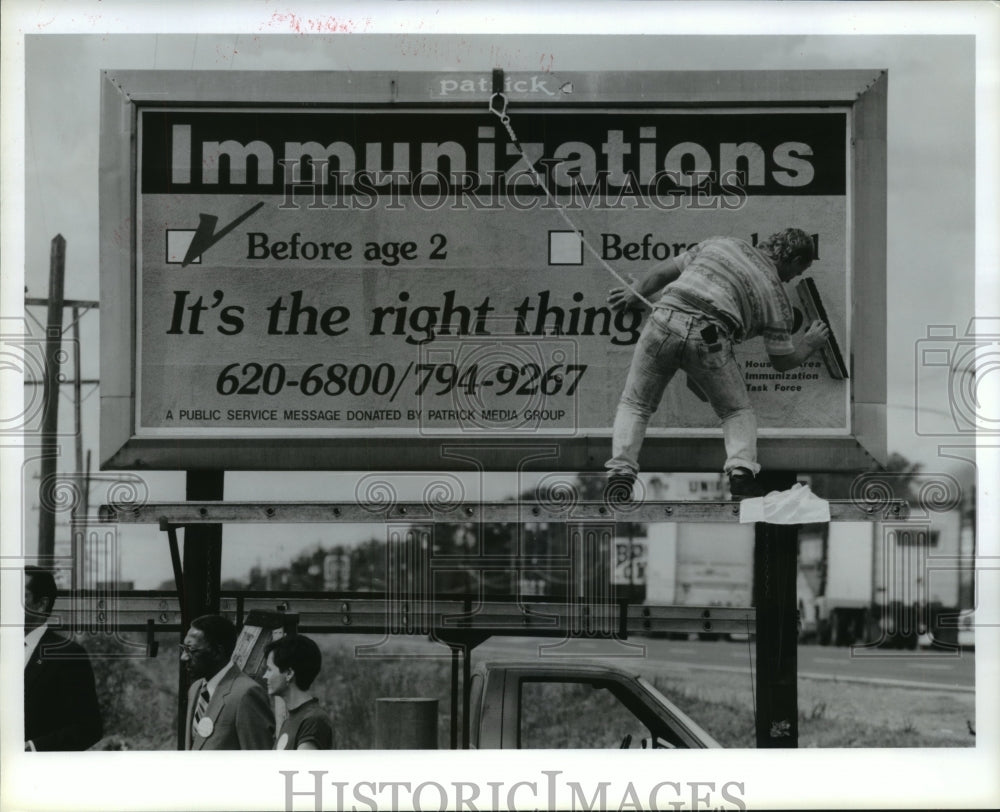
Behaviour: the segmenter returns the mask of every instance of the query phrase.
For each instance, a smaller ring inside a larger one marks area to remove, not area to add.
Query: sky
[[[977,385],[986,432],[979,441],[951,428],[952,391],[943,371],[923,365],[921,353],[932,327],[954,326],[956,338],[943,342],[964,352],[995,353],[996,342],[964,335],[973,316],[997,318],[997,237],[986,223],[996,222],[996,119],[998,18],[994,4],[690,4],[682,3],[578,4],[337,4],[334,9],[311,3],[172,3],[170,15],[119,3],[14,1],[3,7],[3,271],[0,292],[4,330],[39,332],[45,309],[22,307],[22,296],[46,296],[50,242],[57,233],[67,240],[66,298],[98,299],[98,217],[99,73],[101,69],[251,70],[519,70],[536,71],[643,70],[888,69],[888,272],[888,447],[923,465],[927,472],[947,472],[978,491],[981,506],[996,500],[997,365],[986,356]],[[31,557],[37,532],[32,489],[37,487],[31,444],[3,434],[4,555]],[[341,499],[354,493],[356,474],[242,474],[226,477],[227,499]],[[253,563],[280,564],[298,549],[328,542],[321,529],[295,527],[276,540],[274,530],[242,527],[226,546],[224,576],[242,576]],[[120,577],[150,589],[171,575],[165,543],[154,528],[127,528],[120,534]],[[95,501],[124,475],[97,471],[99,398],[93,387],[83,387],[84,449],[94,451]],[[100,376],[99,311],[81,316],[80,336],[83,378]],[[184,478],[180,472],[144,472],[138,487],[155,501],[183,500]],[[517,478],[501,474],[464,483],[471,497],[505,498],[518,490]],[[22,412],[7,392],[20,390],[20,370],[5,364],[0,370],[4,387],[3,427],[16,424]],[[61,400],[64,470],[73,466],[71,401]],[[396,479],[402,492],[420,493],[427,480],[409,474]],[[967,459],[979,453],[979,481]],[[938,433],[928,438],[916,430],[930,426]],[[28,409],[38,404],[28,389]]]

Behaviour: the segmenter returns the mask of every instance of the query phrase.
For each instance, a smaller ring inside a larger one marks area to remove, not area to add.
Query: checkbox
[[[581,234],[574,231],[549,231],[549,265],[583,265],[583,245]]]
[[[167,229],[166,234],[166,264],[182,264],[195,233],[195,229]],[[191,264],[201,264],[200,256],[192,260]]]

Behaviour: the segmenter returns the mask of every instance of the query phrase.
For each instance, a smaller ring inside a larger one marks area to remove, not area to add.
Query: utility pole
[[[82,359],[79,321],[84,313],[100,308],[97,300],[64,299],[65,255],[65,240],[58,234],[52,242],[49,297],[25,297],[25,307],[47,307],[44,375],[42,380],[24,380],[25,386],[43,386],[42,469],[40,473],[39,558],[43,563],[55,556],[55,509],[53,494],[59,458],[59,449],[56,442],[58,434],[58,406],[60,386],[73,386],[75,457],[78,493],[74,495],[70,523],[73,564],[71,571],[71,587],[75,589],[83,584],[83,544],[89,500],[90,470],[90,450],[86,451],[86,464],[84,460],[82,414],[82,385],[97,386],[100,379],[83,379],[82,374]],[[68,380],[61,373],[65,352],[62,345],[63,311],[71,307],[72,313],[74,380]]]
[[[74,400],[74,425],[76,484],[80,491],[78,498],[72,505],[70,526],[71,530],[72,570],[72,587],[74,592],[83,585],[83,579],[80,575],[83,566],[86,531],[87,501],[87,493],[89,489],[89,453],[87,471],[83,466],[82,413],[82,382],[79,321],[80,314],[78,306],[72,307],[73,350],[75,378],[73,382]],[[83,508],[82,521],[80,517],[79,507],[81,503]]]
[[[45,377],[44,406],[42,426],[42,452],[39,499],[40,505],[38,558],[41,564],[51,563],[55,549],[55,505],[54,490],[58,457],[57,435],[58,431],[59,373],[60,367],[66,242],[61,234],[52,239],[50,254],[50,271],[45,344]]]

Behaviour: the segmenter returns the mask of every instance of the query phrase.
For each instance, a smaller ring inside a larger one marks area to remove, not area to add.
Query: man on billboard
[[[701,389],[722,424],[726,455],[725,468],[733,498],[761,495],[755,478],[758,474],[756,418],[732,346],[761,335],[771,364],[779,373],[794,369],[829,341],[829,328],[820,320],[813,321],[798,344],[792,342],[793,310],[783,285],[808,269],[814,258],[814,244],[807,232],[790,227],[772,235],[755,247],[738,238],[712,237],[649,272],[631,289],[614,287],[607,298],[614,310],[637,307],[662,290],[638,340],[614,422],[611,458],[604,464],[609,473],[607,496],[613,501],[629,500],[638,470],[638,458],[650,417],[658,407],[664,390],[679,368]]]

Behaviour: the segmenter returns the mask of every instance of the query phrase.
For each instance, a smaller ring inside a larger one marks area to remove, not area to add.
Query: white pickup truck
[[[719,748],[716,741],[641,675],[604,664],[552,663],[526,662],[485,662],[472,672],[470,690],[470,746],[480,749],[593,748]]]

